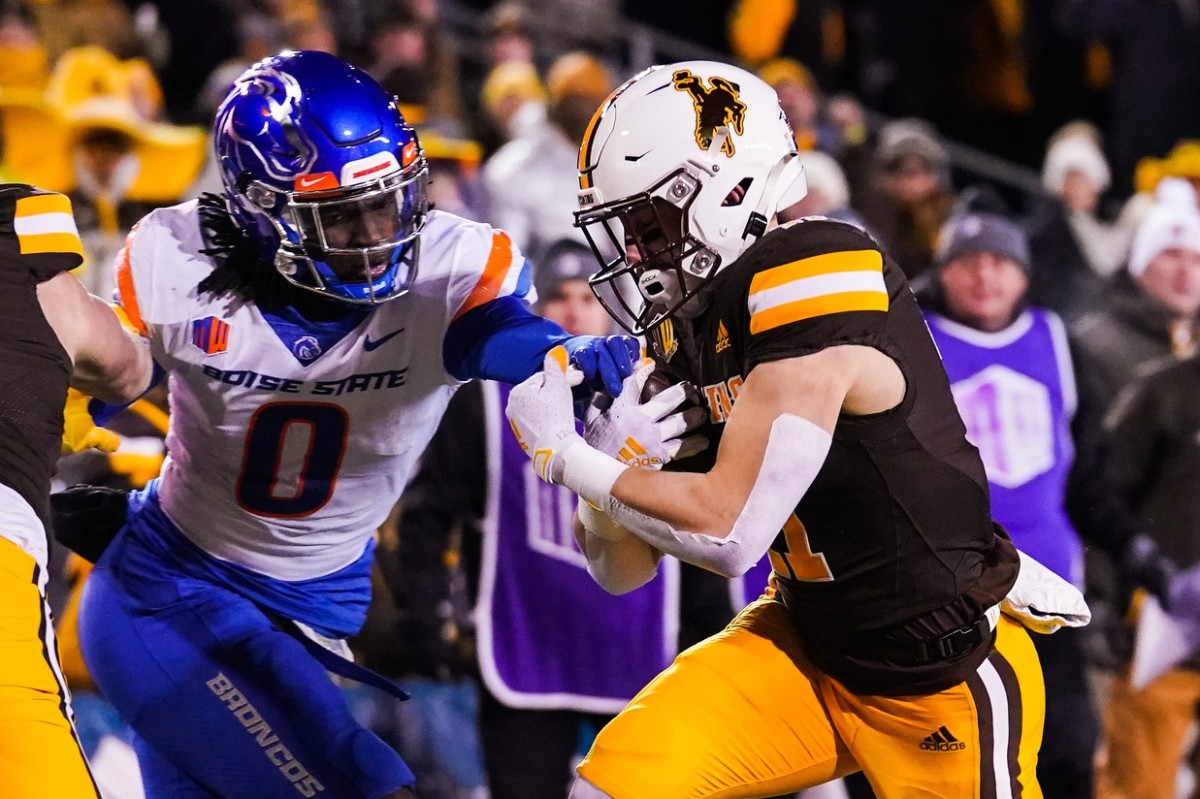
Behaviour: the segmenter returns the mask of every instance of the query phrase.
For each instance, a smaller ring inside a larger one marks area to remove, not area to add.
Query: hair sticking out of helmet
[[[580,188],[576,224],[586,234],[601,268],[589,281],[600,300],[622,327],[641,335],[669,316],[689,317],[703,310],[707,301],[704,289],[764,233],[777,212],[802,200],[807,190],[792,133],[773,89],[755,75],[734,66],[716,62],[692,61],[650,68],[619,87],[597,111],[582,140],[579,162]]]
[[[267,58],[246,70],[237,80],[219,108],[214,125],[214,143],[232,216],[257,244],[260,259],[269,261],[290,284],[345,303],[374,304],[405,294],[417,274],[419,236],[428,212],[428,168],[414,130],[405,122],[393,98],[367,74],[326,53],[302,51]]]

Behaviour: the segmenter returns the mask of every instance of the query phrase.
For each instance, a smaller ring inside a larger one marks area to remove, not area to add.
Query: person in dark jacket
[[[1112,455],[1103,461],[1103,475],[1114,496],[1168,556],[1183,568],[1200,564],[1200,496],[1195,489],[1200,461],[1200,357],[1194,356],[1183,361],[1167,357],[1147,365],[1120,395],[1106,421],[1105,450]],[[1200,657],[1195,656],[1137,689],[1132,685],[1130,670],[1123,671],[1114,683],[1104,709],[1105,742],[1097,771],[1098,795],[1110,799],[1170,799],[1175,796],[1175,778],[1186,751],[1185,739],[1200,709]]]
[[[1102,423],[1118,393],[1133,380],[1139,366],[1163,357],[1188,357],[1197,347],[1197,314],[1200,309],[1200,215],[1194,206],[1160,204],[1151,209],[1135,233],[1127,269],[1117,273],[1089,309],[1068,328],[1075,361],[1079,400],[1073,428],[1077,456],[1067,487],[1067,510],[1083,539],[1116,557],[1106,561],[1095,548],[1089,551],[1088,584],[1094,600],[1092,630],[1107,631],[1105,640],[1096,639],[1097,649],[1093,653],[1104,664],[1118,669],[1129,655],[1122,625],[1115,619],[1128,603],[1130,583],[1146,586],[1165,599],[1169,565],[1140,522],[1104,483],[1105,448]],[[1104,606],[1110,608],[1106,623]]]
[[[1099,134],[1089,123],[1073,122],[1062,128],[1052,139],[1047,149],[1042,178],[1047,194],[1039,202],[1028,225],[1032,262],[1030,301],[1055,310],[1069,323],[1091,306],[1110,276],[1123,266],[1129,244],[1126,230],[1100,218],[1101,195],[1112,183],[1109,168],[1100,148]]]

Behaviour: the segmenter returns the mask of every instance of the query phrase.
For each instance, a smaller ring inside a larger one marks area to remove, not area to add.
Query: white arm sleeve
[[[828,454],[832,441],[830,434],[810,421],[792,414],[782,414],[773,422],[762,464],[750,494],[728,536],[722,537],[677,530],[666,523],[643,514],[609,495],[603,509],[606,515],[657,550],[728,577],[741,576],[761,559],[815,479]]]
[[[588,572],[599,585],[611,594],[624,594],[643,586],[655,577],[661,554],[647,543],[626,530],[581,498],[578,503],[577,515],[584,530],[584,540],[580,542],[588,561]]]

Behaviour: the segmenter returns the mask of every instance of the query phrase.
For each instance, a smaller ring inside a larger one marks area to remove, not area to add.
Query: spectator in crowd
[[[71,197],[87,256],[87,270],[80,276],[91,293],[110,298],[115,287],[115,257],[132,225],[153,208],[179,201],[199,174],[205,157],[206,133],[198,128],[174,126],[153,121],[162,107],[163,95],[147,63],[139,59],[121,60],[98,47],[86,47],[67,52],[57,63],[46,94],[49,101],[59,109],[66,121],[69,154],[64,154],[73,169]]]
[[[835,138],[836,132],[830,127],[820,123],[821,97],[811,71],[800,62],[791,58],[775,58],[758,69],[759,76],[776,91],[785,114],[792,128],[798,151],[819,149],[836,153],[839,148]]]
[[[582,240],[580,232],[574,227],[570,209],[574,208],[579,187],[577,174],[578,148],[595,110],[614,88],[614,81],[608,70],[598,59],[584,52],[572,52],[561,57],[552,65],[547,78],[548,100],[546,119],[541,124],[505,145],[488,160],[483,169],[483,180],[490,199],[492,222],[506,230],[516,244],[536,262],[551,244],[561,239]]]
[[[0,6],[0,88],[6,89],[17,88],[40,89],[45,86],[49,75],[48,56],[32,15],[26,5],[18,0],[5,0]]]
[[[1033,104],[1026,39],[1027,0],[975,0],[950,4],[956,48],[956,70],[952,74],[958,85],[958,101],[953,109],[961,119],[945,128],[954,136],[1002,157],[1022,163],[1034,163],[1043,144],[1037,137],[1032,118]]]
[[[846,20],[847,40],[853,43],[854,86],[866,106],[889,116],[900,117],[911,116],[929,120],[940,127],[954,120],[953,114],[959,105],[956,101],[960,46],[954,19],[955,8],[965,5],[955,0],[859,0],[847,9]]]
[[[1032,257],[1030,297],[1036,303],[1053,309],[1070,321],[1103,289],[1106,279],[1120,268],[1127,254],[1128,237],[1124,230],[1100,219],[1100,199],[1111,183],[1109,168],[1100,146],[1099,133],[1087,122],[1074,122],[1061,129],[1049,142],[1042,172],[1043,184],[1048,193],[1036,210],[1028,226]]]
[[[803,200],[788,210],[787,217],[822,216],[849,222],[862,227],[866,226],[860,215],[851,207],[849,186],[841,167],[833,157],[823,152],[812,150],[799,153],[799,157],[804,167],[808,188],[808,192]]]
[[[487,15],[487,46],[489,63],[494,66],[502,63],[513,62],[533,64],[535,60],[535,46],[532,29],[531,13],[525,5],[509,0],[502,0],[494,5]]]
[[[492,152],[508,142],[544,126],[546,111],[546,93],[536,69],[531,63],[513,61],[499,64],[492,69],[483,83],[480,92],[480,97],[486,117],[482,125],[480,138],[487,153],[489,141],[493,144]]]
[[[530,11],[523,3],[501,0],[492,4],[481,16],[479,58],[465,60],[461,66],[459,92],[466,99],[469,114],[468,127],[472,135],[483,147],[486,158],[512,137],[508,119],[527,98],[538,99],[540,108],[535,117],[544,113],[544,94],[536,63],[536,47]],[[513,100],[501,108],[502,97],[514,96]],[[530,86],[538,86],[537,91],[530,92]],[[510,68],[502,65],[520,65]]]
[[[894,258],[911,280],[931,266],[938,233],[950,214],[954,201],[950,179],[949,157],[932,126],[922,120],[902,119],[887,123],[879,132],[875,151],[872,184],[859,206],[869,227],[879,239],[885,251]]]
[[[197,99],[196,118],[205,122],[211,120],[219,104],[238,75],[254,63],[283,49],[284,33],[280,22],[272,15],[253,9],[238,14],[236,26],[239,49],[232,57],[216,66],[206,79]]]
[[[372,56],[371,73],[392,93],[406,104],[402,110],[414,123],[450,136],[462,136],[464,123],[458,63],[430,10],[415,2],[394,4],[376,17],[370,41]],[[414,101],[423,106],[419,114],[411,115]]]
[[[1078,408],[1072,429],[1077,455],[1067,486],[1067,508],[1073,523],[1089,547],[1088,583],[1093,609],[1093,656],[1103,665],[1119,669],[1128,657],[1128,640],[1119,619],[1128,603],[1130,585],[1143,585],[1165,599],[1170,565],[1139,522],[1104,483],[1106,457],[1102,432],[1104,419],[1116,397],[1143,364],[1165,357],[1185,358],[1197,350],[1197,314],[1200,309],[1200,214],[1191,203],[1160,203],[1150,210],[1135,232],[1126,269],[1116,274],[1091,307],[1068,327],[1077,376]]]
[[[1183,181],[1194,195],[1196,204],[1200,206],[1200,140],[1181,140],[1163,159],[1149,156],[1139,160],[1135,172],[1134,185],[1135,193],[1126,200],[1117,221],[1117,225],[1132,232],[1157,201],[1160,186],[1171,178]],[[1169,188],[1165,190],[1182,197],[1181,188]]]
[[[456,394],[402,502],[399,525],[401,540],[393,588],[409,605],[408,645],[429,650],[432,667],[453,653],[474,652],[478,659],[469,668],[480,676],[480,731],[491,799],[566,799],[583,723],[597,730],[673,658],[678,628],[678,564],[667,560],[652,583],[622,596],[609,595],[586,575],[587,561],[579,549],[572,529],[575,495],[539,481],[502,417],[508,389],[494,383],[467,385]],[[587,284],[595,262],[587,246],[561,241],[550,247],[535,273],[539,312],[575,334],[606,334],[613,323]],[[464,606],[474,606],[475,645],[444,640],[448,608],[461,608],[451,629],[458,635],[468,635]],[[429,575],[446,575],[448,562],[465,573],[465,586]],[[441,664],[444,673],[462,673],[462,663]],[[459,552],[447,562],[446,551]]]
[[[1148,364],[1118,397],[1106,421],[1104,477],[1120,503],[1163,551],[1183,568],[1200,564],[1200,495],[1196,491],[1196,477],[1200,472],[1200,358],[1193,356],[1182,361],[1168,357]],[[1104,743],[1097,773],[1097,796],[1103,799],[1171,799],[1177,795],[1176,779],[1180,766],[1188,763],[1189,736],[1200,708],[1200,656],[1195,655],[1139,689],[1132,686],[1128,669],[1115,679],[1104,708]]]
[[[479,167],[481,151],[479,144],[473,141],[446,137],[433,130],[420,130],[419,135],[430,169],[429,195],[431,207],[477,221],[483,221],[486,217],[486,198],[479,176]]]
[[[934,278],[919,296],[932,335],[943,360],[968,439],[978,448],[988,477],[994,519],[1008,531],[1015,545],[1078,587],[1083,587],[1083,547],[1062,503],[1073,454],[1070,427],[1076,399],[1074,376],[1064,323],[1051,311],[1026,304],[1031,264],[1029,243],[1019,225],[989,213],[967,213],[950,220],[940,242]],[[1059,635],[1035,637],[1047,688],[1045,730],[1038,762],[1038,780],[1047,799],[1092,799],[1092,762],[1098,730],[1088,689],[1080,630],[1061,630]]]

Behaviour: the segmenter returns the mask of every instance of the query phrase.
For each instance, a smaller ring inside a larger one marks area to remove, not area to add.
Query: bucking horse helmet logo
[[[705,88],[701,77],[696,76],[688,69],[674,71],[672,78],[675,90],[685,91],[691,96],[696,114],[695,139],[702,150],[709,150],[718,127],[726,126],[733,134],[742,135],[747,105],[740,99],[737,85],[725,78],[714,76],[710,78],[710,87]],[[721,150],[727,157],[732,157],[736,149],[731,134],[724,139]]]

